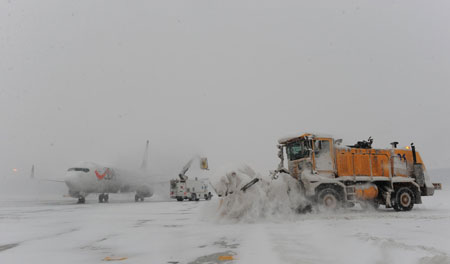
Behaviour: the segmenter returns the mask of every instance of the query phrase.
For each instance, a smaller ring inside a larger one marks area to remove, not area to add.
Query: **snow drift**
[[[273,179],[269,176],[262,176],[247,165],[239,165],[224,169],[214,174],[211,178],[211,184],[216,192],[220,196],[219,207],[214,211],[219,220],[226,219],[240,221],[252,221],[258,218],[277,217],[285,217],[289,215],[293,215],[300,209],[309,203],[304,196],[299,183],[288,174],[280,174],[278,179]],[[260,180],[245,191],[241,191],[242,187],[256,177]]]

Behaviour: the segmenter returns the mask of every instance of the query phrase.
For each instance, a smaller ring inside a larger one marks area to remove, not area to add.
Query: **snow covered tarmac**
[[[102,263],[105,258],[121,259],[118,263],[331,263],[450,263],[450,208],[449,204],[450,192],[444,190],[429,198],[424,198],[424,204],[416,206],[411,212],[399,213],[389,210],[366,212],[356,209],[336,214],[315,214],[301,215],[285,218],[276,216],[271,219],[257,219],[252,223],[218,223],[209,215],[218,204],[218,200],[194,202],[159,201],[151,199],[143,203],[133,203],[133,196],[112,195],[108,204],[98,204],[93,196],[85,205],[74,204],[74,200],[55,196],[44,200],[26,199],[19,200],[2,197],[0,203],[0,263]]]

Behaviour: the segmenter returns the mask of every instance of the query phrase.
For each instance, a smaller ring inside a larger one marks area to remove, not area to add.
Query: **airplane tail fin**
[[[30,178],[33,179],[34,179],[35,175],[35,166],[33,163],[31,170]]]
[[[145,149],[143,158],[141,166],[142,171],[143,170],[147,170],[148,168],[148,160],[149,144],[149,140],[147,140]]]

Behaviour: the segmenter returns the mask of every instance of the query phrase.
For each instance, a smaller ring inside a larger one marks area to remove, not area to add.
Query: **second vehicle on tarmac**
[[[200,161],[200,168],[203,170],[208,170],[208,165],[207,158],[203,158],[196,156],[185,165],[179,174],[179,179],[174,179],[170,181],[170,197],[173,199],[177,199],[177,201],[182,201],[186,199],[190,201],[198,201],[201,199],[209,200],[212,196],[211,192],[207,189],[209,184],[207,180],[198,179],[196,176],[195,179],[189,179],[186,173],[191,166],[194,160],[199,159]]]

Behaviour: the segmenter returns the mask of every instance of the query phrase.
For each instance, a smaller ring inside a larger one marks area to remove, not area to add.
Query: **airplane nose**
[[[79,177],[78,173],[76,173],[70,172],[66,174],[64,180],[65,183],[70,190],[79,190],[79,181],[80,177]]]

